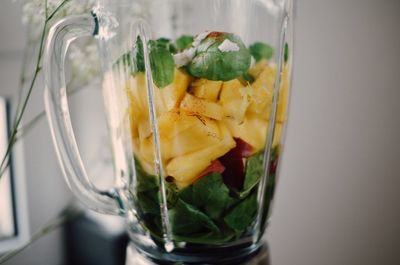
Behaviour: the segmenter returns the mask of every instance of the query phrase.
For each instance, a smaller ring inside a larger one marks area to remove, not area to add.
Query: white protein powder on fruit
[[[229,40],[230,39],[225,39],[218,47],[218,49],[222,52],[227,52],[238,51],[240,50],[239,46],[235,43]]]

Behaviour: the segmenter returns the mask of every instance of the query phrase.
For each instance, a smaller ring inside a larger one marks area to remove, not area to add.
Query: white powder
[[[193,58],[195,54],[195,50],[194,48],[190,48],[185,50],[184,50],[181,52],[174,55],[173,56],[175,64],[178,68],[183,66],[189,63]]]
[[[218,47],[218,49],[222,52],[227,52],[238,51],[240,50],[239,46],[235,43],[229,40],[230,39],[225,39]]]
[[[203,40],[212,32],[210,31],[205,31],[203,32],[198,34],[195,38],[192,44],[192,47],[197,48],[197,47],[200,43]]]

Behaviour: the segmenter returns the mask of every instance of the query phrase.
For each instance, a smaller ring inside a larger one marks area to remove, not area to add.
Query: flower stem
[[[46,34],[47,26],[49,22],[57,13],[69,0],[63,0],[48,16],[48,9],[47,0],[45,2],[45,19],[40,39],[39,50],[37,58],[33,77],[30,83],[26,98],[24,99],[21,110],[17,115],[11,131],[9,141],[7,147],[6,152],[0,164],[0,180],[9,165],[10,161],[10,155],[12,148],[17,140],[17,135],[20,124],[30,98],[39,73],[41,70],[41,64],[43,52],[43,48]]]
[[[51,220],[32,235],[28,242],[22,246],[5,254],[0,256],[0,264],[5,262],[17,255],[30,246],[37,240],[53,231],[67,223],[67,222],[76,218],[83,214],[83,210],[74,203],[70,203],[67,207],[58,214],[55,218]]]

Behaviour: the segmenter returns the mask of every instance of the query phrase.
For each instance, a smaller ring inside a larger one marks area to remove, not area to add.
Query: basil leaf
[[[245,82],[252,83],[255,81],[255,78],[248,73],[244,73],[239,80],[240,81],[245,85],[247,85],[247,83]],[[243,80],[244,82],[241,81]]]
[[[145,70],[144,56],[143,43],[140,37],[141,36],[138,36],[133,48],[135,56],[134,57],[135,72],[144,72]]]
[[[251,224],[254,220],[256,215],[258,206],[256,192],[253,192],[250,196],[246,198],[238,204],[225,216],[224,220],[227,225],[236,231],[240,233],[246,230]]]
[[[176,51],[176,49],[170,39],[166,38],[160,38],[155,41],[155,42],[158,47],[164,48],[172,53],[175,53]]]
[[[288,61],[289,53],[289,48],[288,43],[285,43],[284,52],[284,62],[286,63]]]
[[[253,56],[256,61],[257,62],[263,59],[269,60],[270,58],[271,60],[274,51],[272,47],[270,45],[260,42],[256,42],[249,47],[251,55]]]
[[[178,50],[183,50],[187,48],[191,45],[193,41],[193,37],[189,35],[183,35],[177,39],[175,43]]]
[[[187,66],[187,71],[193,76],[210,80],[215,80],[228,81],[236,78],[247,72],[250,66],[251,56],[249,51],[239,37],[231,33],[227,33],[211,32],[196,48],[195,55],[191,62]],[[224,50],[219,47],[226,40],[239,50],[232,49]]]
[[[198,209],[192,205],[188,204],[182,200],[178,199],[178,200],[173,208],[169,210],[169,215],[172,227],[173,232],[178,235],[187,235],[194,234],[198,232],[206,231],[206,233],[213,232],[218,233],[220,230],[212,220],[206,215]]]
[[[174,62],[173,57],[169,50],[162,46],[157,44],[157,42],[153,41],[149,41],[149,46],[150,52],[149,54],[153,80],[158,88],[162,88],[172,83],[173,82],[175,65]]]

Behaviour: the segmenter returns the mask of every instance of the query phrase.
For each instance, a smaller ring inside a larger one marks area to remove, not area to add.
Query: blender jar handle
[[[61,20],[50,29],[45,49],[44,65],[45,75],[45,106],[48,119],[53,140],[61,167],[68,184],[75,196],[87,206],[92,209],[98,212],[117,215],[124,213],[120,197],[117,190],[113,189],[106,191],[102,191],[98,189],[91,183],[81,158],[72,127],[67,96],[64,67],[66,54],[69,46],[75,39],[82,37],[95,35],[98,29],[98,25],[95,17],[89,15],[72,16]]]

